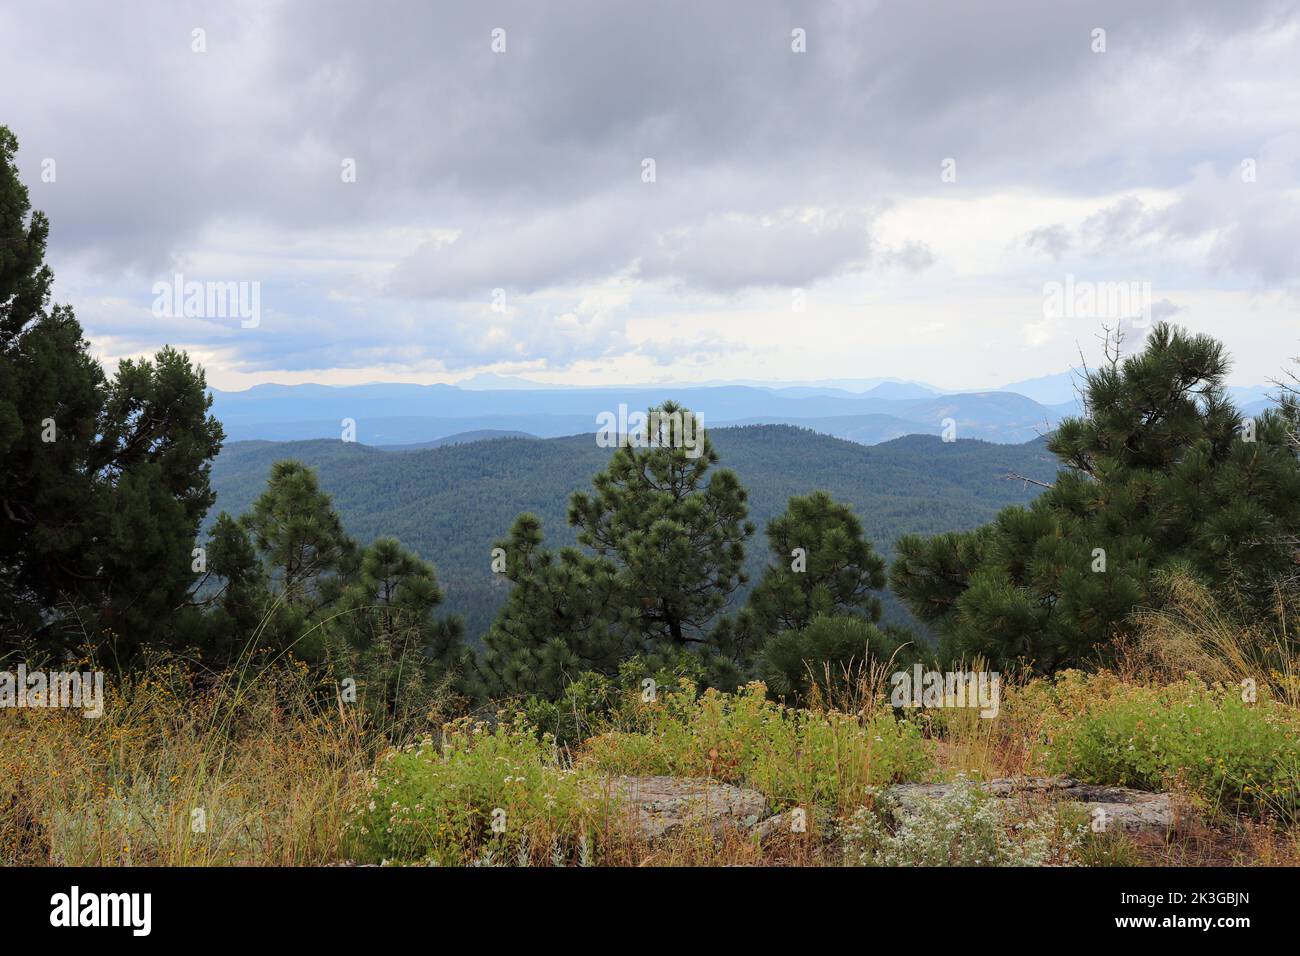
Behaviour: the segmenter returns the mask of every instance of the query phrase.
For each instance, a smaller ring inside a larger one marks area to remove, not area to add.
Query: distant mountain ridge
[[[229,442],[213,464],[212,483],[219,497],[209,516],[210,522],[221,508],[240,515],[262,491],[273,462],[292,457],[318,469],[322,486],[332,496],[349,532],[363,542],[390,534],[435,563],[447,594],[446,609],[465,616],[470,636],[482,635],[504,597],[505,580],[490,572],[490,551],[520,512],[533,511],[542,517],[548,545],[557,546],[575,543],[565,516],[570,493],[589,488],[591,477],[606,464],[610,451],[597,446],[592,434],[550,439],[501,438],[398,453],[338,440]],[[769,558],[763,528],[769,519],[783,511],[790,496],[823,489],[854,507],[876,548],[888,556],[897,537],[907,531],[927,534],[976,526],[992,518],[1003,505],[1030,502],[1040,489],[1004,477],[1011,472],[1050,482],[1056,465],[1041,440],[1019,445],[963,440],[947,443],[930,436],[909,436],[869,447],[783,424],[710,429],[723,468],[732,468],[749,492],[750,512],[759,529],[747,546],[747,569],[754,576]],[[905,610],[891,596],[885,601],[891,621],[911,622]]]
[[[874,444],[908,434],[941,434],[951,425],[957,437],[1018,444],[1050,432],[1063,418],[1080,413],[1078,373],[1069,372],[1014,383],[1001,391],[943,392],[923,383],[878,380],[800,385],[715,384],[692,386],[634,386],[603,388],[544,386],[500,376],[477,376],[469,381],[480,387],[379,383],[355,386],[261,385],[238,393],[213,390],[214,412],[224,425],[228,440],[288,441],[343,437],[345,427],[353,427],[357,441],[378,446],[411,445],[429,447],[454,435],[486,431],[554,438],[594,431],[601,412],[616,412],[621,404],[640,411],[671,398],[701,414],[708,428],[745,424],[791,424],[863,444]],[[1247,414],[1256,414],[1269,404],[1267,387],[1230,388],[1229,392]]]
[[[1004,443],[1021,443],[1049,430],[1061,419],[1059,413],[1022,396],[1009,392],[938,393],[914,383],[883,383],[861,394],[830,388],[759,388],[745,385],[686,388],[556,389],[464,389],[448,385],[378,384],[346,387],[261,385],[243,392],[213,391],[214,413],[223,423],[229,440],[261,439],[282,441],[342,437],[343,429],[352,422],[358,442],[380,445],[429,443],[459,433],[485,430],[522,432],[541,437],[560,437],[595,430],[598,414],[624,406],[642,410],[671,398],[702,415],[707,428],[744,423],[790,423],[869,444],[906,434],[939,434],[952,423],[957,435]],[[868,424],[874,415],[878,428]]]
[[[532,439],[537,437],[526,432],[505,430],[483,429],[481,430],[458,433],[442,438],[426,442],[410,444],[382,445],[374,446],[386,451],[415,451],[466,443],[514,438]]]

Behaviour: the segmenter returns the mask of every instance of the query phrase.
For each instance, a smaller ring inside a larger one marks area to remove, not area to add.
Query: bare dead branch
[[[1006,480],[1019,480],[1024,482],[1026,486],[1032,484],[1049,490],[1054,485],[1013,472],[1008,472],[1003,478]]]

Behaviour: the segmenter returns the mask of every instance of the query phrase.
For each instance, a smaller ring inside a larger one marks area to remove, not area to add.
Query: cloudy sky
[[[795,380],[895,376],[976,389],[1061,370],[1094,353],[1104,309],[1048,307],[1051,284],[1135,283],[1154,315],[1221,337],[1236,357],[1235,383],[1263,383],[1300,349],[1300,7],[1294,2],[798,2],[508,2],[54,3],[0,6],[0,120],[20,137],[19,164],[36,206],[50,214],[57,299],[71,303],[105,362],[175,343],[203,361],[213,386],[238,389],[261,382],[457,381],[485,371],[574,384],[734,379]],[[259,321],[247,329],[237,316],[156,314],[155,283],[258,283]]]

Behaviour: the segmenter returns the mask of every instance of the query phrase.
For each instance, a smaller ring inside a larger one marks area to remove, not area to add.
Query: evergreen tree
[[[209,485],[209,463],[221,446],[222,429],[212,416],[204,376],[184,354],[166,347],[152,360],[123,360],[110,381],[92,356],[71,308],[49,304],[52,273],[44,261],[49,222],[41,212],[30,213],[29,197],[15,170],[16,138],[0,126],[0,631],[9,641],[51,651],[71,651],[87,642],[124,666],[145,643],[174,640],[178,616],[188,605],[197,576],[193,551],[200,522],[214,497]]]
[[[1198,575],[1241,615],[1267,612],[1275,581],[1294,562],[1295,536],[1300,529],[1300,471],[1286,420],[1274,411],[1244,422],[1223,391],[1229,362],[1220,342],[1161,323],[1152,329],[1143,352],[1122,360],[1109,348],[1111,362],[1087,376],[1085,416],[1063,421],[1047,446],[1064,464],[1054,484],[1029,507],[1006,508],[991,525],[972,533],[900,538],[890,583],[916,615],[941,627],[949,655],[982,655],[1002,664],[1024,660],[1043,670],[1084,662],[1116,637],[1133,608],[1159,602],[1152,586],[1153,571],[1180,565]]]
[[[835,700],[840,692],[853,688],[862,677],[870,672],[871,664],[892,665],[896,670],[908,667],[918,657],[916,643],[904,632],[888,628],[882,629],[865,617],[844,615],[818,615],[800,629],[782,631],[765,642],[758,659],[758,676],[766,683],[770,693],[792,704],[803,703],[815,684],[828,699]]]
[[[267,486],[240,523],[260,557],[272,601],[257,629],[261,637],[255,643],[282,651],[288,650],[308,661],[319,661],[325,653],[324,635],[320,627],[322,612],[337,603],[349,577],[357,571],[359,555],[356,543],[346,535],[329,495],[320,489],[315,471],[296,461],[286,460],[274,463]],[[222,604],[234,619],[241,616],[241,609],[233,603],[242,593],[236,588]],[[241,553],[243,546],[231,540],[233,551]]]
[[[455,684],[469,662],[462,642],[463,628],[458,618],[438,619],[433,612],[444,600],[432,565],[401,546],[394,538],[379,538],[363,552],[355,575],[349,580],[325,620],[336,677],[353,676],[366,706],[391,717],[422,713],[436,693]]]
[[[1293,450],[1300,456],[1300,373],[1292,369],[1287,369],[1282,380],[1274,380],[1280,389],[1278,395],[1281,414],[1291,428]],[[1300,357],[1296,357],[1293,362],[1300,366]]]
[[[743,624],[766,636],[782,630],[801,630],[819,615],[858,614],[875,623],[881,617],[881,601],[871,593],[886,586],[885,564],[864,536],[862,525],[849,506],[834,501],[829,494],[820,491],[790,498],[786,511],[768,524],[767,537],[775,562],[767,567],[750,596]]]
[[[579,541],[615,564],[623,592],[633,600],[631,627],[648,644],[666,642],[679,646],[708,643],[707,625],[745,579],[741,569],[744,555],[743,544],[754,528],[747,520],[746,495],[734,473],[723,469],[704,479],[719,457],[702,427],[689,448],[680,436],[662,434],[651,424],[645,448],[626,442],[615,451],[606,470],[593,477],[593,494],[575,493],[570,501],[569,520],[579,531]],[[650,422],[688,420],[692,412],[670,402],[648,412]]]
[[[739,673],[724,631],[713,628],[714,618],[745,579],[743,542],[754,530],[747,518],[746,494],[732,471],[710,471],[719,456],[689,410],[670,402],[647,412],[645,428],[624,440],[612,454],[607,469],[593,477],[593,492],[572,495],[568,519],[591,554],[569,547],[556,554],[543,548],[540,521],[533,515],[521,515],[505,543],[506,575],[513,585],[509,601],[487,635],[480,670],[489,693],[531,693],[555,699],[580,672],[597,672],[612,677],[623,658],[639,653],[647,672],[676,671],[702,654],[717,684],[735,683]]]
[[[736,646],[760,648],[758,671],[773,694],[796,701],[806,694],[813,679],[825,681],[827,673],[842,676],[846,667],[865,661],[868,645],[874,654],[887,647],[891,654],[898,642],[874,627],[881,617],[881,601],[872,593],[885,587],[885,563],[874,551],[852,509],[821,491],[790,498],[786,511],[768,523],[767,536],[774,560],[764,571],[734,627]]]
[[[504,576],[512,585],[507,602],[484,638],[479,668],[483,691],[493,696],[533,694],[555,700],[580,673],[591,671],[613,676],[624,654],[624,641],[617,626],[618,612],[615,603],[616,576],[609,562],[593,558],[574,548],[564,548],[557,554],[544,548],[541,521],[533,514],[522,514],[515,522],[508,539],[495,545],[504,552]]]
[[[690,410],[668,402],[647,412],[646,441],[627,441],[614,451],[607,469],[594,477],[592,494],[575,493],[570,500],[569,522],[579,530],[578,540],[612,565],[623,623],[633,647],[674,652],[694,648],[710,652],[720,650],[709,629],[713,619],[747,578],[742,571],[745,541],[755,530],[747,515],[746,493],[733,471],[709,471],[719,458],[703,428],[692,429],[682,423],[694,421]]]
[[[270,587],[270,580],[246,527],[223,511],[212,525],[206,544],[207,568],[198,590],[203,597],[199,605],[204,611],[192,627],[193,641],[200,656],[211,666],[221,668],[240,662],[256,648],[275,606]]]

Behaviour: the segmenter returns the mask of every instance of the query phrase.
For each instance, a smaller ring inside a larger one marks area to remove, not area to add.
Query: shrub
[[[963,776],[949,793],[903,812],[896,801],[883,794],[876,794],[873,806],[858,808],[843,829],[846,863],[865,866],[1041,866],[1050,863],[1068,864],[1072,853],[1083,843],[1086,826],[1060,820],[1053,809],[1046,809],[1013,821],[998,802]]]
[[[597,672],[585,672],[567,686],[559,699],[553,701],[537,695],[530,695],[520,707],[528,722],[544,733],[552,735],[560,745],[575,743],[601,730],[609,721],[611,712],[618,704],[620,692],[611,679]]]
[[[759,790],[778,804],[816,804],[844,808],[858,807],[869,785],[919,779],[931,766],[930,756],[922,741],[919,725],[886,712],[872,716],[793,709],[767,699],[765,685],[753,682],[734,695],[710,689],[697,698],[689,684],[681,691],[660,694],[655,702],[644,704],[638,715],[645,727],[637,731],[612,731],[588,741],[580,758],[582,765],[606,773],[706,776]]]
[[[584,672],[567,685],[558,699],[552,700],[534,694],[522,702],[520,709],[530,723],[542,732],[553,734],[560,745],[574,744],[610,730],[643,730],[649,728],[652,711],[645,708],[646,698],[657,698],[662,692],[678,699],[695,699],[699,685],[707,680],[708,667],[698,654],[683,650],[678,656],[658,654],[654,663],[664,665],[656,669],[640,655],[635,655],[620,663],[616,679],[593,671]]]
[[[1092,783],[1133,786],[1149,790],[1178,787],[1199,795],[1215,808],[1229,812],[1273,813],[1292,818],[1300,804],[1300,720],[1295,712],[1262,693],[1255,704],[1245,702],[1240,688],[1208,685],[1194,678],[1162,687],[1121,684],[1109,675],[1090,677],[1073,672],[1062,677],[1046,696],[1055,707],[1055,716],[1047,721],[1049,766],[1055,770]]]
[[[446,725],[440,749],[431,738],[383,755],[348,825],[360,858],[400,863],[422,862],[449,865],[502,858],[518,863],[566,858],[580,851],[588,822],[598,804],[583,791],[577,774],[558,765],[553,740],[522,720],[500,721],[495,727],[467,718]]]

